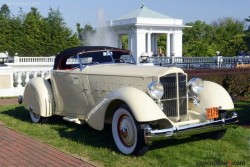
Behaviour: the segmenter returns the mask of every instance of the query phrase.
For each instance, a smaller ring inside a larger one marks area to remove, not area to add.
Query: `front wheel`
[[[143,155],[148,149],[148,147],[145,143],[144,138],[144,131],[145,130],[141,129],[140,125],[133,117],[131,113],[129,108],[126,106],[121,106],[123,107],[118,108],[115,112],[112,119],[112,134],[116,145],[120,152],[124,153],[122,154],[126,154]]]

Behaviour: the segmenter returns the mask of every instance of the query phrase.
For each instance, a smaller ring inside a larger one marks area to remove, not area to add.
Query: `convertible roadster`
[[[225,89],[216,83],[195,78],[187,81],[187,75],[182,69],[174,67],[144,66],[136,63],[133,56],[130,51],[112,47],[98,46],[86,46],[82,47],[70,48],[63,51],[56,56],[53,69],[45,78],[37,77],[30,80],[26,85],[23,97],[21,95],[19,101],[23,101],[29,112],[32,121],[36,123],[41,122],[46,122],[48,118],[54,115],[62,116],[64,120],[80,124],[86,123],[91,127],[97,130],[103,130],[105,123],[111,124],[113,139],[119,151],[124,154],[129,154],[142,155],[147,151],[149,146],[155,140],[173,137],[179,137],[197,135],[205,135],[215,139],[222,137],[228,127],[235,127],[238,121],[236,113],[228,114],[227,111],[233,109],[234,105],[229,95]]]

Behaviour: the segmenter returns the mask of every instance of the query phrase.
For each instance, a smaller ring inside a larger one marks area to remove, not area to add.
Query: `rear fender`
[[[32,78],[27,84],[24,91],[24,96],[23,101],[27,109],[43,117],[48,117],[53,115],[54,109],[54,102],[51,85],[50,85],[48,81],[44,79],[39,77],[34,77],[36,78]]]
[[[102,130],[104,126],[104,122],[105,116],[107,111],[106,111],[108,107],[113,101],[118,100],[123,102],[128,105],[135,119],[139,122],[148,122],[158,120],[164,120],[168,121],[168,123],[172,121],[168,120],[166,116],[152,98],[150,98],[147,94],[140,90],[132,87],[126,87],[124,88],[118,89],[117,91],[113,92],[105,97],[90,113],[88,116],[87,121],[88,124],[95,129],[100,130]]]

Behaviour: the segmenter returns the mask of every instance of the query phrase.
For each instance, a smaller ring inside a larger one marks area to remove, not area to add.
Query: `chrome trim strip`
[[[161,138],[175,137],[188,136],[198,134],[215,131],[225,129],[229,127],[237,127],[238,121],[238,117],[235,115],[234,114],[231,118],[223,119],[210,122],[201,123],[192,125],[181,126],[179,127],[174,127],[166,129],[157,130],[153,130],[149,128],[146,128],[145,131],[145,140],[146,144],[151,144],[153,140],[158,140]]]

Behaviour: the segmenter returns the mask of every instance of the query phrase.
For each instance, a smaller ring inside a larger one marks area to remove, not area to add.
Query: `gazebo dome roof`
[[[164,28],[163,27],[167,28],[172,27],[177,27],[184,28],[183,23],[184,22],[180,19],[176,19],[165,15],[155,11],[149,9],[143,5],[140,8],[127,14],[123,16],[118,19],[115,19],[108,22],[106,23],[110,26],[118,27],[121,26],[138,26],[155,27],[155,26]]]
[[[143,5],[139,8],[141,9],[138,9],[127,14],[119,18],[118,20],[132,19],[135,18],[148,18],[163,19],[173,19],[173,18],[157,12],[149,9]]]

